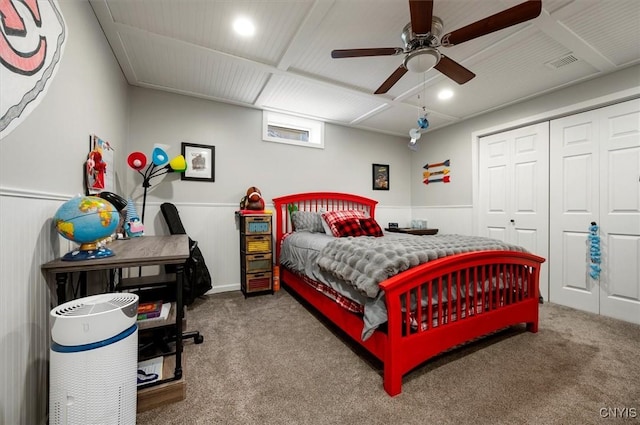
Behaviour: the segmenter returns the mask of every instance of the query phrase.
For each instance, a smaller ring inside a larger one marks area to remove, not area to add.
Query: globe
[[[120,216],[116,208],[109,202],[97,196],[77,196],[61,205],[53,217],[54,224],[59,234],[69,240],[80,244],[79,248],[71,251],[63,256],[62,260],[82,260],[106,257],[114,255],[110,249],[103,247],[98,247],[97,243],[113,234],[119,225]]]

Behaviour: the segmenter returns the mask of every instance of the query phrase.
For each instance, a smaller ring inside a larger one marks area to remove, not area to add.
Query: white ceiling
[[[330,50],[375,47],[403,47],[400,33],[410,19],[408,0],[89,0],[129,84],[261,109],[274,110],[385,133],[406,136],[426,107],[431,130],[556,89],[640,63],[640,0],[543,0],[541,15],[535,19],[452,47],[441,47],[440,51],[475,73],[476,77],[464,85],[458,85],[434,69],[422,74],[408,73],[385,95],[372,94],[402,62],[402,56],[331,59]],[[433,14],[444,21],[444,34],[518,4],[523,0],[435,0]],[[255,21],[256,33],[253,38],[243,38],[232,32],[232,20],[243,15]],[[447,101],[438,101],[437,92],[444,87],[453,88],[455,97]],[[557,61],[565,66],[551,66]]]

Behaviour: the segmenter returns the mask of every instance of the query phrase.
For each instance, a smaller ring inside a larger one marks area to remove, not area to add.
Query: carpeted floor
[[[189,329],[198,329],[206,340],[198,346],[189,341],[185,347],[187,391],[186,400],[139,414],[136,421],[140,425],[195,424],[558,424],[640,423],[640,326],[545,303],[541,308],[539,332],[534,334],[525,331],[524,326],[512,328],[437,357],[405,376],[402,394],[391,399],[382,388],[381,365],[312,313],[286,291],[282,290],[275,294],[246,298],[239,292],[216,294],[197,301],[189,310]]]

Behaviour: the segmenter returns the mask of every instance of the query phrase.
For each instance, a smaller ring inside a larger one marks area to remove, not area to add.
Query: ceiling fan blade
[[[459,84],[464,84],[475,77],[475,74],[455,61],[443,55],[442,54],[440,61],[433,67],[449,78],[453,80]]]
[[[536,18],[542,11],[541,0],[530,0],[483,19],[444,35],[441,39],[442,46],[453,46],[520,23]]]
[[[388,92],[389,89],[400,80],[400,79],[408,70],[402,65],[396,69],[391,75],[373,94],[382,94]]]
[[[346,49],[334,50],[330,53],[332,58],[342,58],[357,57],[376,56],[380,56],[395,55],[403,52],[402,48],[363,48],[361,49]]]
[[[428,34],[431,30],[432,24],[433,4],[433,0],[412,0],[414,1],[409,1],[412,31],[416,34]]]

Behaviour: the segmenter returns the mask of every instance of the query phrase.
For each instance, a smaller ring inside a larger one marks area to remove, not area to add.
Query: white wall
[[[424,134],[419,142],[421,150],[412,156],[411,202],[413,206],[466,206],[471,207],[473,195],[472,156],[471,145],[472,133],[509,123],[516,122],[542,115],[546,112],[581,103],[592,99],[604,97],[619,92],[640,87],[640,64],[602,77],[584,82],[495,111],[484,114],[460,123]],[[440,162],[446,159],[451,159],[451,183],[447,184],[440,183],[424,185],[420,178],[425,163]]]
[[[150,199],[186,202],[238,203],[248,187],[258,186],[266,200],[288,193],[317,190],[339,190],[373,197],[384,205],[410,205],[409,180],[410,153],[406,147],[406,139],[329,124],[325,126],[325,150],[262,141],[262,111],[141,88],[131,88],[131,122],[130,139],[133,147],[149,155],[155,142],[169,145],[169,155],[180,154],[181,141],[215,146],[215,183],[174,180],[158,184],[162,179],[154,180]],[[372,163],[390,164],[391,191],[372,191],[371,168]],[[139,200],[141,177],[131,170],[126,177],[136,183],[135,198]]]
[[[128,116],[127,85],[87,1],[61,1],[60,6],[67,25],[68,41],[57,73],[42,103],[11,133],[0,142],[0,424],[44,424],[46,420],[48,373],[49,327],[48,318],[51,297],[39,266],[70,249],[52,229],[51,218],[63,201],[82,191],[82,165],[89,151],[89,134],[95,133],[114,144],[118,158],[125,152]]]
[[[234,213],[249,186],[259,186],[268,207],[273,197],[304,191],[338,191],[356,193],[379,200],[378,218],[383,225],[392,220],[406,225],[410,220],[410,152],[406,147],[406,139],[329,124],[325,125],[325,149],[316,149],[262,141],[262,111],[142,88],[131,88],[130,147],[149,155],[155,143],[166,144],[170,158],[180,153],[182,141],[215,146],[215,182],[182,181],[177,174],[151,180],[145,211],[146,234],[167,234],[167,229],[158,209],[164,201],[176,204],[188,234],[198,242],[213,277],[213,292],[240,289],[238,232]],[[390,191],[372,191],[372,163],[390,164]],[[142,192],[142,176],[131,170],[126,170],[129,192],[141,214]]]

